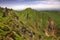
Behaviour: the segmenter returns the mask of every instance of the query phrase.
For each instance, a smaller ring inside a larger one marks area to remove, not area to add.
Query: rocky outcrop
[[[56,29],[56,25],[54,21],[49,17],[48,20],[48,27],[45,31],[46,36],[55,36],[55,35],[56,31],[55,33]]]

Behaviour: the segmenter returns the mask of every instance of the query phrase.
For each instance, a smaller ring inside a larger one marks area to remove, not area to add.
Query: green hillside
[[[26,9],[21,11],[17,11],[12,9],[5,8],[1,8],[0,6],[0,40],[60,40],[60,12],[58,11],[39,11],[29,8]]]

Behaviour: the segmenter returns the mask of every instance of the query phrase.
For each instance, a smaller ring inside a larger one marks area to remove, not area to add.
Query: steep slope
[[[49,11],[51,12],[45,11],[37,11],[30,8],[28,8],[22,11],[16,11],[12,9],[5,8],[1,8],[0,6],[0,40],[58,40],[59,35],[60,36],[59,32],[60,33],[59,29],[60,31],[59,25],[60,27],[59,23],[60,25],[59,21],[60,23],[59,16],[59,12],[55,13],[56,12],[53,12]],[[58,36],[57,34],[58,32]]]

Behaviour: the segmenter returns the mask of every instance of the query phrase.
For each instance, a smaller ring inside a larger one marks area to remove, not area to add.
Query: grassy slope
[[[6,37],[4,35],[6,35],[7,33],[10,33],[11,31],[14,30],[14,32],[13,33],[15,37],[14,39],[16,39],[16,40],[24,40],[24,37],[25,37],[25,40],[29,40],[30,37],[29,37],[28,33],[25,36],[22,36],[23,35],[22,32],[20,32],[22,27],[24,27],[27,28],[27,30],[35,32],[35,38],[33,40],[38,40],[38,36],[41,35],[45,40],[51,40],[51,37],[46,37],[46,36],[43,31],[44,29],[48,27],[48,16],[51,17],[55,22],[57,24],[57,27],[60,29],[59,25],[60,26],[60,18],[59,18],[60,16],[59,12],[56,12],[55,11],[53,12],[52,11],[50,12],[50,11],[36,11],[36,10],[33,10],[29,8],[27,9],[22,11],[10,11],[10,15],[7,16],[7,17],[4,18],[2,17],[2,13],[0,12],[0,20],[1,22],[0,22],[0,30],[1,32],[0,32],[0,35],[2,35],[1,39],[3,37],[3,38]],[[16,24],[15,26],[10,27],[10,25],[8,24],[10,19],[13,19],[13,22]],[[18,16],[19,17],[19,20],[15,20],[13,16],[14,13],[16,13]],[[3,29],[10,29],[8,31],[5,31]],[[16,27],[16,25],[19,25],[19,28]],[[20,23],[21,20],[23,22],[23,24]],[[27,14],[28,14],[28,17],[27,17]],[[3,24],[3,23],[6,23],[6,24]],[[36,23],[38,23],[37,25]],[[9,27],[7,28],[7,27]],[[9,35],[10,35],[10,34]]]

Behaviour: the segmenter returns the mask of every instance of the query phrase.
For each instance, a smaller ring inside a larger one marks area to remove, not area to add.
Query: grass
[[[51,40],[53,38],[50,36],[50,37],[47,37],[44,32],[45,29],[48,28],[48,17],[50,17],[55,23],[57,25],[57,28],[59,29],[58,31],[56,30],[57,33],[56,33],[56,38],[58,33],[58,36],[60,36],[58,32],[60,30],[60,18],[59,17],[60,17],[60,14],[59,14],[60,12],[57,11],[37,11],[37,10],[34,10],[30,8],[27,8],[27,9],[21,11],[15,11],[15,10],[12,10],[11,11],[9,10],[9,12],[8,15],[6,17],[2,17],[3,14],[2,14],[4,11],[6,12],[4,8],[3,12],[0,11],[0,37],[2,35],[5,35],[1,37],[6,37],[6,34],[7,36],[10,35],[10,36],[13,35],[14,38],[11,38],[16,40],[24,40],[25,39],[25,40],[28,40],[31,39],[29,35],[31,34],[27,32],[26,34],[24,34],[22,33],[22,29],[24,26],[30,33],[31,31],[34,32],[35,34],[34,36],[35,38],[31,38],[35,40],[38,40],[39,39],[39,35],[41,35],[43,37],[43,39],[45,39],[45,40]],[[14,16],[15,13],[18,16],[19,19],[17,19]],[[8,21],[13,20],[11,22]],[[6,31],[7,29],[8,31]],[[9,13],[11,13],[9,14]],[[17,25],[19,25],[17,26]],[[5,30],[5,31],[4,30]],[[8,34],[9,33],[9,34]],[[12,33],[12,34],[11,34]],[[8,35],[7,35],[8,34]],[[4,40],[4,39],[3,40]]]

